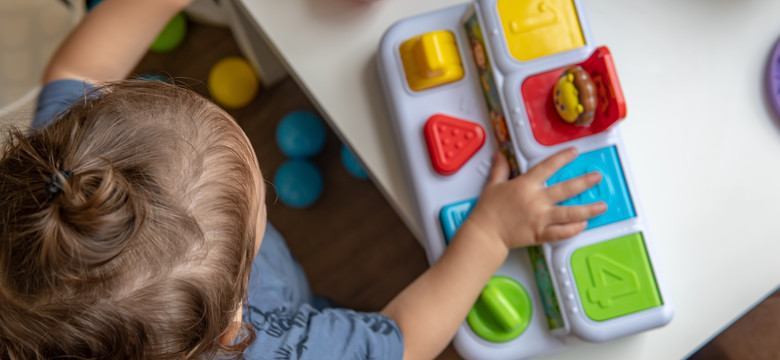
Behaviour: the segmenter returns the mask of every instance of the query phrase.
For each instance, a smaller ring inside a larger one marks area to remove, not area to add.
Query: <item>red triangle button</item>
[[[425,125],[423,130],[432,164],[435,170],[442,175],[450,175],[456,172],[481,148],[485,140],[485,133],[481,126],[475,123],[440,114],[436,114],[429,118]]]

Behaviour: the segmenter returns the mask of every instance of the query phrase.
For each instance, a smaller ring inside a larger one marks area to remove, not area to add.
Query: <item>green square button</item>
[[[661,305],[663,304],[656,283],[652,267],[649,261],[641,232],[625,236],[580,248],[573,253],[571,260],[572,270],[585,313],[591,319],[597,321],[607,320]]]

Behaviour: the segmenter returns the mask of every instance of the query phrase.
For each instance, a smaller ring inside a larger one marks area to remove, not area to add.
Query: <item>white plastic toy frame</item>
[[[604,341],[664,325],[671,320],[673,308],[654,254],[652,236],[645,223],[645,218],[618,128],[614,126],[601,133],[551,146],[540,145],[533,137],[519,90],[524,80],[530,76],[586,60],[596,48],[580,0],[574,0],[585,43],[582,47],[527,61],[517,61],[509,53],[497,10],[497,0],[477,0],[476,4],[464,4],[402,20],[392,26],[383,37],[377,57],[381,81],[393,123],[407,182],[412,191],[415,215],[422,227],[424,236],[422,240],[430,263],[434,263],[442,254],[446,246],[438,215],[444,206],[479,196],[491,166],[490,159],[497,146],[463,21],[475,11],[479,18],[497,87],[519,165],[523,171],[566,147],[575,146],[583,153],[613,145],[617,150],[636,216],[629,219],[590,229],[570,239],[543,247],[566,327],[553,332],[549,330],[534,278],[530,259],[525,249],[512,251],[496,274],[512,277],[531,293],[533,310],[529,326],[519,337],[504,343],[489,342],[476,335],[465,321],[455,335],[454,344],[461,355],[469,359],[521,359],[576,345],[580,339],[591,341]],[[638,232],[642,233],[663,305],[604,321],[592,321],[582,310],[571,267],[571,255],[578,248]],[[424,91],[414,91],[408,86],[399,51],[401,42],[419,35],[436,30],[450,30],[455,36],[465,73],[461,80]],[[431,166],[422,129],[428,118],[438,112],[481,124],[488,134],[484,146],[456,173],[449,176],[439,175]]]

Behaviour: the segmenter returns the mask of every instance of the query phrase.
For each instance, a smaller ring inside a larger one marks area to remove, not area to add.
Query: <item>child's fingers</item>
[[[580,221],[582,222],[577,222],[562,224],[551,225],[546,228],[541,235],[542,241],[556,241],[570,238],[578,234],[582,231],[587,227],[587,221]]]
[[[601,201],[589,204],[573,206],[557,206],[553,208],[550,214],[550,220],[552,224],[564,224],[583,221],[601,214],[606,211],[606,203]]]
[[[576,148],[572,147],[561,151],[549,157],[528,171],[527,176],[530,176],[536,182],[543,182],[545,181],[564,166],[576,158],[578,152]]]
[[[593,172],[562,182],[552,185],[546,189],[549,199],[556,203],[569,199],[579,194],[597,184],[603,179],[599,172]]]
[[[510,168],[507,160],[505,156],[501,152],[497,150],[494,154],[492,160],[492,168],[488,178],[487,184],[490,185],[504,182],[508,180],[510,173]]]

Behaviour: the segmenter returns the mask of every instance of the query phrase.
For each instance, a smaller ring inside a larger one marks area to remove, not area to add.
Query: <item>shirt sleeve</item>
[[[44,85],[38,98],[35,115],[31,127],[38,130],[43,129],[52,123],[57,120],[57,115],[62,112],[79,99],[84,97],[86,93],[94,89],[94,86],[86,82],[72,79],[60,79],[48,83]]]
[[[256,339],[244,353],[244,357],[248,359],[313,360],[391,360],[403,358],[403,338],[400,330],[394,321],[379,313],[363,313],[341,308],[331,308],[320,311],[316,310],[307,303],[292,311],[281,307],[270,311],[263,311],[251,305],[245,310],[244,321],[255,330]]]

